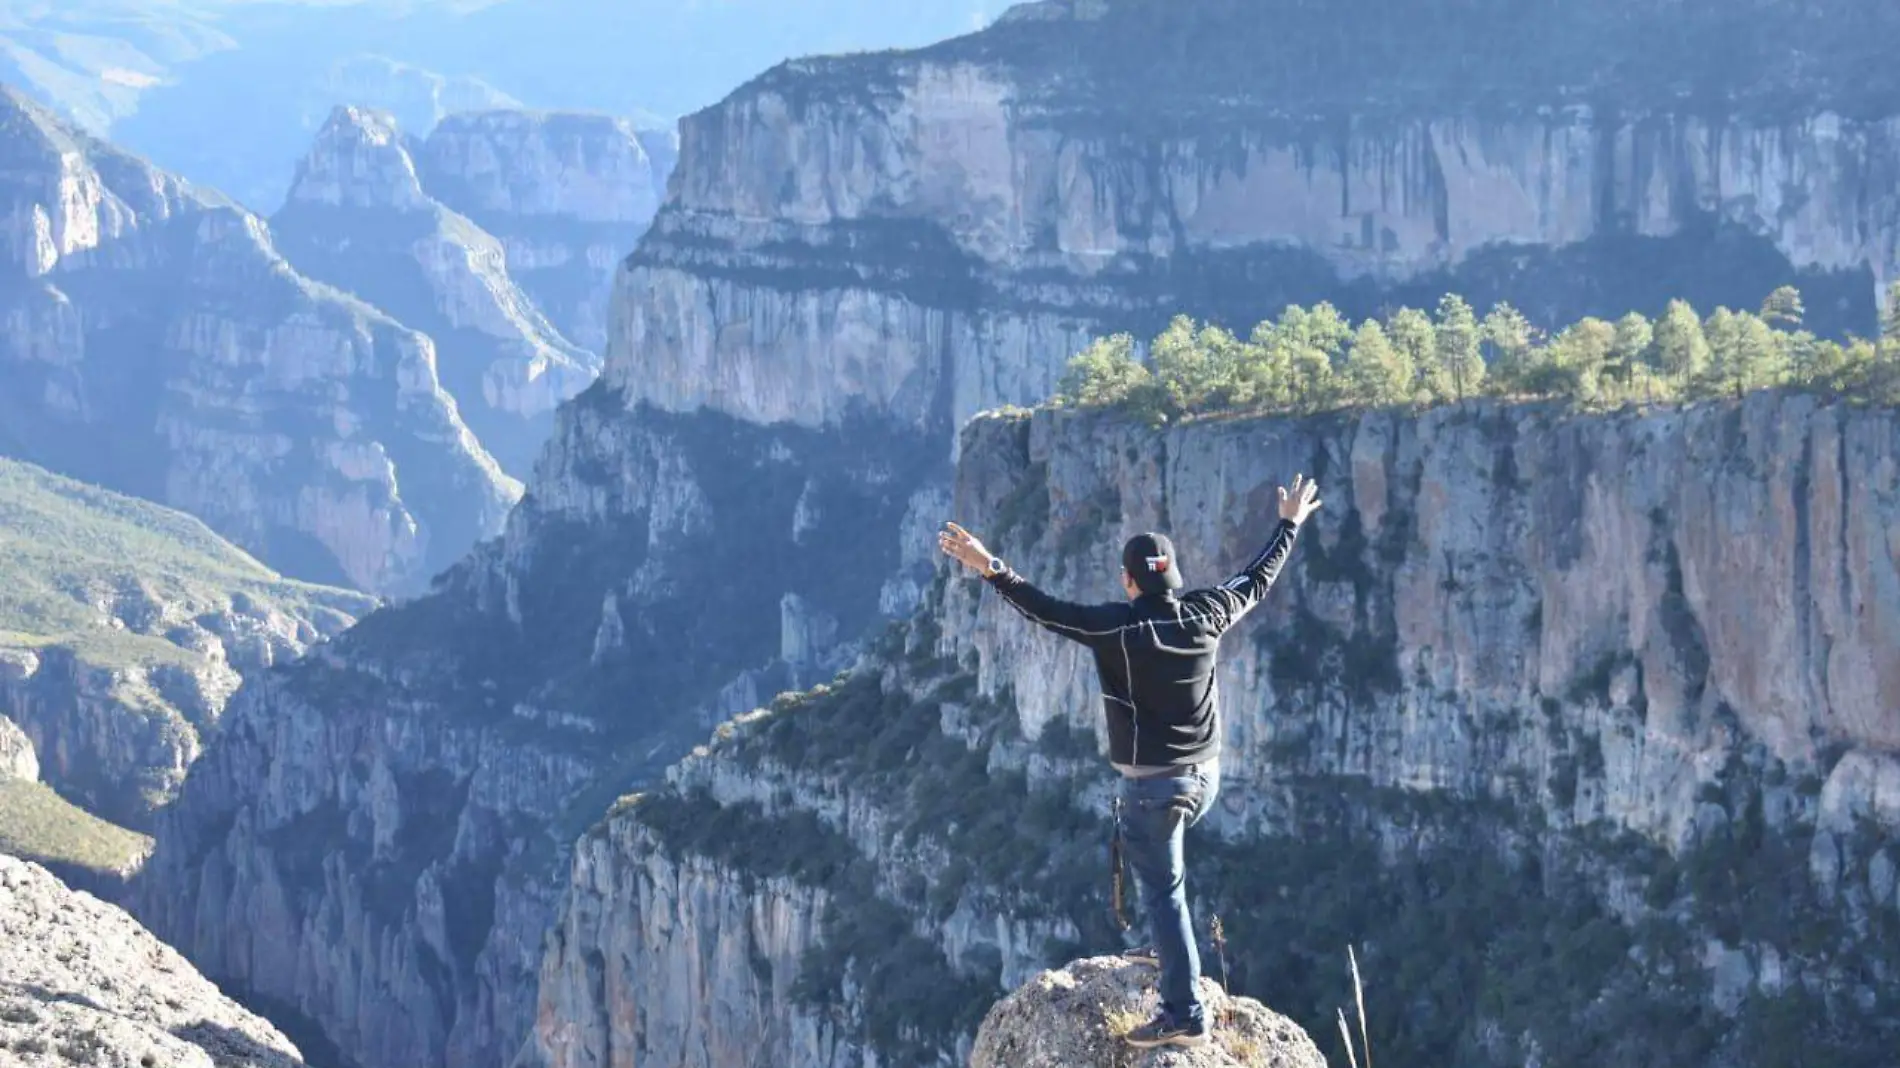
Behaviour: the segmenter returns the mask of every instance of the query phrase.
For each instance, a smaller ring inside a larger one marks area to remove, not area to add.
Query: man
[[[1121,580],[1127,601],[1092,605],[1065,602],[1038,590],[959,525],[947,522],[939,537],[941,551],[982,575],[1022,616],[1092,650],[1102,692],[1111,761],[1121,774],[1127,853],[1147,909],[1160,976],[1161,1007],[1157,1018],[1126,1036],[1137,1047],[1204,1044],[1210,1029],[1195,986],[1201,967],[1185,893],[1184,832],[1210,809],[1219,788],[1219,718],[1215,670],[1218,639],[1259,602],[1277,578],[1303,523],[1320,504],[1316,484],[1301,477],[1279,491],[1279,521],[1267,544],[1241,572],[1219,586],[1185,592],[1181,567],[1168,536],[1149,532],[1130,539],[1123,548]]]

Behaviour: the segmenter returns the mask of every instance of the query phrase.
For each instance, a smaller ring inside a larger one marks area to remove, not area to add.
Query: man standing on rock
[[[1157,1018],[1126,1036],[1135,1047],[1206,1043],[1210,1028],[1195,988],[1201,967],[1185,892],[1184,832],[1209,810],[1220,786],[1216,659],[1219,638],[1259,602],[1274,583],[1306,518],[1321,505],[1316,484],[1296,475],[1292,488],[1279,488],[1279,522],[1265,546],[1243,570],[1219,586],[1183,592],[1182,571],[1168,536],[1149,532],[1129,539],[1123,547],[1121,579],[1127,601],[1088,605],[1064,602],[1035,588],[960,526],[948,522],[938,538],[942,551],[981,575],[1028,620],[1092,650],[1101,688],[1112,762],[1121,774],[1128,856],[1148,912],[1160,976],[1161,1010]]]

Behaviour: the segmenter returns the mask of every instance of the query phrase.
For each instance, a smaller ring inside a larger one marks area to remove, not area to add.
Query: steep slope
[[[651,778],[714,723],[780,689],[831,677],[850,653],[846,639],[915,592],[902,581],[880,584],[903,570],[893,532],[913,507],[907,488],[940,479],[941,455],[919,438],[871,424],[844,436],[650,412],[628,417],[623,400],[598,383],[562,409],[557,434],[503,537],[458,566],[432,595],[378,612],[296,664],[247,681],[157,832],[159,847],[140,875],[135,912],[216,979],[309,1019],[364,1068],[499,1062],[515,1051],[531,1024],[542,935],[553,920],[565,860],[575,838],[629,782]]]
[[[488,110],[447,117],[417,150],[416,167],[428,193],[502,240],[511,275],[563,335],[592,354],[604,351],[613,274],[620,261],[634,248],[665,196],[667,179],[677,158],[677,136],[669,131],[639,130],[632,121],[600,115]]]
[[[438,384],[433,344],[360,303],[296,274],[277,253],[261,220],[64,125],[8,89],[0,95],[6,150],[0,194],[11,222],[0,244],[0,308],[9,326],[0,358],[0,451],[117,491],[155,500],[197,516],[223,536],[287,574],[376,591],[411,590],[496,527],[517,490],[472,437]]]
[[[8,1065],[83,1065],[116,1068],[161,1064],[183,1068],[294,1068],[304,1063],[297,1048],[271,1024],[230,1001],[177,954],[150,935],[120,909],[68,888],[39,866],[0,855],[0,991],[0,1055]]]
[[[363,299],[435,340],[443,383],[476,436],[510,474],[524,476],[550,433],[554,408],[583,389],[596,373],[595,358],[564,339],[510,277],[508,257],[500,241],[425,193],[409,144],[388,115],[347,107],[337,109],[299,169],[287,204],[271,221],[285,255],[298,269]]]
[[[286,580],[221,539],[195,519],[140,500],[109,493],[15,461],[0,460],[0,710],[26,732],[37,750],[40,776],[61,793],[111,821],[137,828],[149,827],[152,811],[171,800],[242,675],[293,658],[342,630],[375,605],[367,595]]]
[[[1891,1054],[1900,857],[1900,543],[1894,542],[1900,415],[1764,393],[1744,403],[1599,417],[1495,406],[1293,420],[1212,421],[1160,432],[1088,415],[981,418],[964,437],[953,514],[1053,593],[1110,599],[1119,540],[1137,529],[1170,529],[1191,582],[1212,582],[1250,553],[1272,523],[1275,481],[1315,473],[1326,502],[1270,597],[1224,645],[1223,797],[1190,848],[1200,924],[1222,916],[1227,943],[1208,963],[1319,1036],[1353,995],[1341,947],[1358,944],[1378,1058],[1404,1063],[1681,1065],[1878,1064]],[[541,1011],[521,1064],[752,1063],[766,1049],[774,1065],[963,1064],[986,1006],[1042,968],[1115,944],[1104,861],[1109,784],[1087,653],[1031,626],[970,579],[947,579],[848,676],[733,719],[651,790],[626,798],[582,840],[541,975]]]

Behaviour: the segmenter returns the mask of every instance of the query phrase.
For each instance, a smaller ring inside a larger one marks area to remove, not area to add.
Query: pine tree
[[[1580,403],[1598,400],[1603,370],[1610,362],[1616,339],[1616,328],[1606,321],[1592,317],[1583,319],[1562,331],[1541,353],[1541,358],[1533,365],[1528,384],[1538,392],[1561,397]]]
[[[1804,320],[1805,310],[1800,293],[1795,287],[1784,285],[1774,290],[1764,301],[1761,309],[1760,318],[1771,326],[1791,330],[1799,328]]]
[[[1083,407],[1105,407],[1124,403],[1137,390],[1150,382],[1149,370],[1134,358],[1134,338],[1125,333],[1097,339],[1080,353],[1070,359],[1058,384],[1056,396],[1062,403]]]
[[[1520,388],[1536,338],[1534,327],[1520,312],[1508,303],[1500,302],[1493,307],[1484,320],[1483,337],[1491,352],[1488,377],[1500,391],[1506,392]]]
[[[1650,399],[1647,393],[1639,394],[1635,387],[1638,367],[1643,361],[1653,340],[1653,329],[1645,317],[1633,311],[1617,321],[1614,328],[1615,336],[1609,360],[1609,372],[1621,388],[1622,397],[1633,399],[1638,396]]]
[[[1285,347],[1291,375],[1290,401],[1295,410],[1310,411],[1328,407],[1335,401],[1338,388],[1335,378],[1335,366],[1342,363],[1353,330],[1332,304],[1323,301],[1310,310],[1297,307],[1287,307],[1278,324],[1276,334]]]
[[[1413,391],[1421,402],[1432,403],[1449,397],[1451,390],[1450,380],[1437,356],[1435,327],[1430,318],[1417,309],[1405,307],[1392,314],[1386,326],[1387,335],[1394,346],[1400,351],[1415,370]]]
[[[1206,410],[1218,392],[1219,369],[1201,345],[1197,325],[1187,316],[1176,316],[1151,345],[1152,373],[1165,398],[1167,413],[1174,416]]]
[[[1269,411],[1285,411],[1291,407],[1294,388],[1294,378],[1288,346],[1282,340],[1277,327],[1272,321],[1263,321],[1255,326],[1242,351],[1240,376],[1254,405]]]
[[[1674,380],[1686,392],[1691,384],[1700,377],[1709,364],[1711,352],[1701,321],[1691,306],[1684,301],[1674,300],[1669,303],[1663,316],[1655,323],[1652,342],[1652,363],[1660,371]]]
[[[1485,368],[1480,347],[1481,333],[1473,310],[1463,299],[1452,293],[1441,298],[1437,308],[1436,337],[1436,353],[1438,362],[1449,379],[1452,399],[1461,399],[1478,390],[1484,380]]]
[[[1415,371],[1405,352],[1392,344],[1380,324],[1374,320],[1364,321],[1353,336],[1345,367],[1344,377],[1347,396],[1356,404],[1377,407],[1386,407],[1404,403],[1411,399]]]

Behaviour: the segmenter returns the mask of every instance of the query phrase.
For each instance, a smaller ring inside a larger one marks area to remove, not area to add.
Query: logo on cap
[[[1164,555],[1159,556],[1150,556],[1145,558],[1151,570],[1160,573],[1164,573],[1168,570],[1169,562],[1169,558]]]

